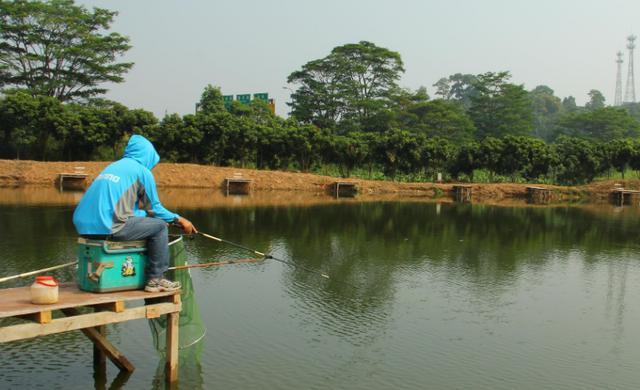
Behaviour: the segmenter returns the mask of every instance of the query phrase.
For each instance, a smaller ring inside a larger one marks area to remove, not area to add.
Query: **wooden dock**
[[[628,190],[621,187],[617,187],[612,190],[610,196],[612,202],[617,205],[622,206],[626,204],[629,205],[633,204],[634,199],[638,200],[640,197],[640,191],[636,190]]]
[[[131,372],[135,369],[132,363],[107,340],[104,325],[139,319],[167,316],[165,377],[169,384],[178,380],[178,322],[181,304],[179,291],[170,292],[150,293],[140,290],[97,294],[81,291],[74,285],[61,285],[59,289],[59,303],[48,305],[31,304],[29,287],[23,287],[0,290],[0,318],[14,317],[23,319],[28,322],[0,327],[0,343],[4,343],[76,330],[82,331],[93,343],[94,368],[100,372],[106,372],[106,358],[110,359],[121,371]],[[131,302],[144,300],[143,306],[127,307]],[[53,311],[60,311],[64,316],[52,316]],[[78,308],[90,309],[89,313]]]
[[[250,194],[251,187],[253,180],[248,178],[244,178],[241,174],[236,173],[231,177],[225,178],[226,195],[246,195]]]
[[[333,186],[335,190],[335,198],[346,197],[353,197],[357,194],[358,190],[357,184],[352,182],[334,182]]]
[[[471,202],[472,198],[472,186],[470,185],[454,185],[453,187],[454,199],[458,202]]]
[[[81,190],[85,188],[86,180],[88,176],[83,167],[75,167],[74,172],[69,173],[67,172],[59,173],[58,176],[59,190],[62,191],[65,189]]]

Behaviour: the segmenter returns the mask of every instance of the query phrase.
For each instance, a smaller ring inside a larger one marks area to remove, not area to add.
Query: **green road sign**
[[[249,103],[251,99],[251,95],[249,94],[243,94],[239,95],[236,95],[236,100],[242,103]]]
[[[268,93],[255,93],[254,95],[253,93],[253,98],[259,100],[266,102],[268,102],[269,98],[268,97]]]
[[[223,95],[223,102],[226,109],[228,109],[231,107],[233,100],[234,96],[232,95]]]

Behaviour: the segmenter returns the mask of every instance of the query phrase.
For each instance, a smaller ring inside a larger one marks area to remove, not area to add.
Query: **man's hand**
[[[193,234],[198,233],[198,232],[194,225],[188,220],[182,217],[178,217],[180,218],[176,221],[176,224],[180,226],[184,233],[189,235]]]

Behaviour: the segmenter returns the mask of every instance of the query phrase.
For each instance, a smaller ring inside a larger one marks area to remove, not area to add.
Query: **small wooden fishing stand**
[[[352,182],[342,182],[338,181],[333,184],[335,191],[335,195],[336,199],[342,197],[353,197],[357,194],[358,190],[357,184]]]
[[[640,191],[634,190],[628,190],[621,187],[617,187],[612,190],[610,196],[613,203],[617,205],[622,206],[625,204],[629,204],[629,205],[633,204],[633,199],[637,199],[640,195]]]
[[[88,175],[85,171],[84,167],[75,167],[74,172],[67,172],[59,173],[58,177],[59,187],[59,191],[63,191],[65,188],[70,189],[84,189],[84,188]]]
[[[454,185],[453,188],[454,197],[457,202],[471,202],[472,198],[472,186],[470,185]]]
[[[549,203],[551,199],[552,193],[550,189],[541,187],[535,187],[531,186],[526,188],[527,194],[527,198],[529,203],[538,204],[542,204]]]
[[[225,178],[226,191],[226,195],[229,196],[230,194],[241,195],[248,195],[253,181],[252,179],[242,177],[242,174],[236,173],[231,177]]]
[[[29,287],[23,287],[0,290],[0,318],[17,317],[30,321],[25,323],[0,327],[0,343],[21,340],[79,329],[93,342],[94,369],[98,372],[106,373],[106,358],[110,359],[122,372],[132,372],[135,368],[128,359],[107,340],[105,332],[105,325],[143,318],[156,318],[167,314],[166,347],[167,345],[165,373],[167,382],[172,383],[178,380],[178,353],[179,313],[181,309],[180,291],[151,293],[140,290],[97,294],[81,291],[74,285],[60,285],[58,303],[47,305],[31,304]],[[144,300],[143,306],[127,307],[127,302]],[[65,315],[56,319],[52,315],[52,311],[60,310]],[[80,311],[79,307],[86,308]]]

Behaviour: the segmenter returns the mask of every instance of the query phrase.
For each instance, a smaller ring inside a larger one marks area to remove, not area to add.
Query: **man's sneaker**
[[[156,292],[173,291],[180,290],[181,286],[180,282],[173,282],[169,280],[163,278],[161,279],[150,279],[147,283],[145,287],[145,291],[150,292]]]

